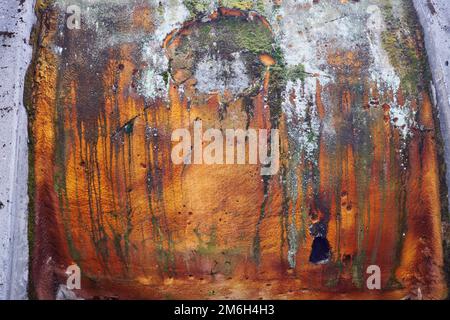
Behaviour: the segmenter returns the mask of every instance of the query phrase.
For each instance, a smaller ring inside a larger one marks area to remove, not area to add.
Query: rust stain
[[[441,202],[435,123],[428,91],[423,86],[417,94],[382,90],[366,73],[367,54],[361,50],[345,51],[327,50],[326,61],[336,72],[335,80],[322,85],[318,75],[300,70],[299,77],[313,77],[315,92],[289,91],[286,98],[293,104],[300,99],[314,97],[316,112],[309,106],[307,117],[290,120],[278,102],[274,82],[282,65],[274,50],[246,51],[254,82],[261,80],[261,87],[251,94],[200,93],[193,71],[199,49],[185,40],[204,31],[219,30],[219,23],[263,24],[260,35],[273,35],[268,20],[256,14],[222,7],[210,16],[207,23],[193,19],[170,33],[161,43],[171,64],[171,73],[164,75],[168,85],[168,99],[146,100],[138,91],[138,82],[146,66],[140,59],[140,46],[132,41],[100,47],[92,30],[77,30],[62,37],[58,35],[58,9],[52,6],[41,15],[40,43],[35,58],[33,101],[35,112],[33,120],[36,229],[32,272],[38,298],[54,298],[55,283],[65,283],[65,267],[76,262],[83,271],[81,297],[172,298],[400,299],[419,288],[427,298],[443,298],[446,293],[440,225]],[[175,128],[192,128],[195,119],[201,119],[204,128],[276,128],[280,130],[281,169],[275,177],[261,178],[259,165],[174,165],[170,157],[172,148],[171,133]],[[395,95],[398,107],[416,109],[416,124],[406,142],[391,115]],[[310,154],[299,150],[291,137],[291,121],[310,124],[310,139],[317,139],[318,148]],[[153,33],[152,8],[143,5],[133,9],[129,31]],[[381,267],[383,291],[370,291],[365,287],[366,267],[373,264]],[[256,39],[239,38],[239,44],[251,46]],[[64,46],[64,52],[59,55],[54,52],[53,45]],[[319,122],[316,138],[313,117]]]

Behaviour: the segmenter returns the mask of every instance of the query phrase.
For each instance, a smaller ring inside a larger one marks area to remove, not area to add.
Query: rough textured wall
[[[82,288],[77,294],[82,297],[157,298],[400,298],[419,294],[431,299],[445,297],[441,227],[441,199],[447,200],[445,188],[440,188],[440,138],[435,121],[422,35],[410,1],[178,1],[59,1],[39,3],[40,19],[29,103],[33,126],[33,198],[35,218],[32,280],[39,298],[53,298],[60,284],[65,284],[67,266],[75,262],[82,268]],[[260,165],[175,165],[171,160],[171,132],[178,128],[190,128],[200,118],[204,128],[276,128],[280,130],[280,170],[275,176],[260,176]],[[383,291],[370,291],[365,287],[366,267],[375,264],[381,268]],[[66,5],[78,4],[82,9],[81,29],[67,30]]]
[[[424,30],[426,47],[433,76],[434,92],[436,96],[436,102],[438,106],[440,125],[444,142],[445,158],[446,164],[450,163],[450,147],[447,142],[450,137],[450,112],[450,67],[449,63],[450,59],[450,7],[448,2],[444,0],[423,1],[415,0],[414,4],[419,16]],[[443,210],[442,220],[443,224],[444,242],[444,259],[448,285],[450,282],[450,212],[447,210]],[[446,182],[448,188],[450,185],[450,173],[447,169]],[[441,175],[441,180],[445,177]]]
[[[31,59],[32,48],[28,43],[32,26],[35,19],[33,12],[34,1],[11,1],[0,1],[0,300],[9,299],[27,299],[28,263],[28,249],[27,224],[28,220],[27,207],[28,200],[27,193],[28,168],[27,149],[27,117],[23,102],[24,80],[27,67]]]

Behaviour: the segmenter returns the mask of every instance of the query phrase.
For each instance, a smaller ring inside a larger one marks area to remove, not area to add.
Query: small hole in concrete
[[[329,259],[331,254],[330,251],[330,247],[329,243],[327,239],[322,237],[316,237],[313,242],[312,247],[312,249],[309,260],[311,263],[318,264],[322,264],[327,263]]]

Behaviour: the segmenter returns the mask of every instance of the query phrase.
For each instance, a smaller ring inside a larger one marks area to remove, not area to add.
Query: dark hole
[[[329,243],[327,239],[322,237],[316,237],[313,241],[311,254],[309,260],[311,263],[318,264],[322,264],[327,263],[330,257],[330,247]]]

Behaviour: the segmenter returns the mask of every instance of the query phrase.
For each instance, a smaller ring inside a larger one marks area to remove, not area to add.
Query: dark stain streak
[[[15,35],[15,33],[6,31],[0,31],[0,36],[1,36],[9,38],[13,38]]]
[[[435,15],[437,12],[435,8],[433,2],[432,4],[432,0],[427,0],[427,5],[432,15]]]

